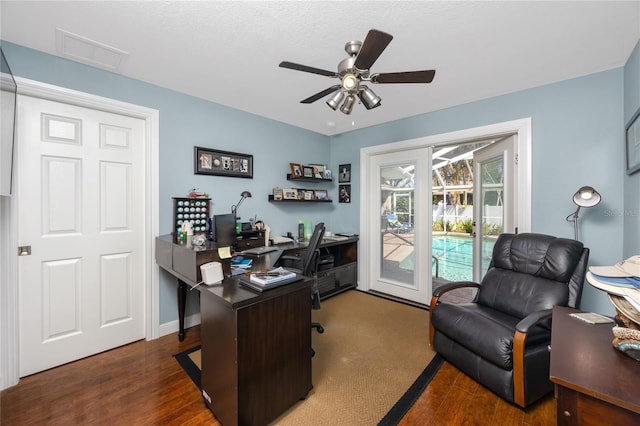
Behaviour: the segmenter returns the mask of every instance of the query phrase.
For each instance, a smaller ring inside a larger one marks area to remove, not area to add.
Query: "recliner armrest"
[[[442,296],[446,292],[459,288],[473,287],[474,288],[480,288],[480,284],[470,281],[461,281],[459,282],[453,282],[445,284],[437,288],[433,292],[433,296],[438,297]]]
[[[539,323],[547,319],[551,318],[552,314],[552,309],[547,309],[545,310],[537,311],[530,314],[521,320],[516,326],[516,330],[522,333],[528,333],[529,329]]]

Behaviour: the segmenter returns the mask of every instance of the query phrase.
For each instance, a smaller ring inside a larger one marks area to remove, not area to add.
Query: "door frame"
[[[461,144],[478,139],[485,139],[510,134],[515,134],[517,138],[518,154],[516,160],[518,164],[517,173],[517,182],[518,200],[516,221],[519,227],[520,232],[530,232],[531,226],[531,117],[520,119],[446,133],[362,148],[360,152],[360,237],[358,271],[359,280],[358,287],[365,291],[370,290],[370,282],[369,269],[366,260],[372,256],[372,238],[377,238],[368,232],[372,224],[368,213],[374,196],[366,187],[369,183],[367,179],[370,175],[369,164],[369,157],[381,154],[445,144]],[[430,227],[420,230],[420,238],[426,238],[431,231]]]
[[[16,77],[18,96],[24,95],[127,116],[144,120],[145,124],[145,161],[146,165],[145,186],[145,284],[145,339],[150,340],[159,337],[159,270],[155,262],[155,249],[154,240],[159,231],[159,114],[158,110],[53,85],[32,80]],[[18,246],[17,223],[19,194],[14,191],[11,197],[4,197],[0,206],[4,217],[0,222],[0,232],[8,237],[2,239],[0,253],[7,254],[0,262],[0,272],[7,281],[7,286],[0,290],[0,347],[4,348],[4,355],[0,357],[0,390],[16,384],[19,380],[18,275],[18,260],[16,250]]]

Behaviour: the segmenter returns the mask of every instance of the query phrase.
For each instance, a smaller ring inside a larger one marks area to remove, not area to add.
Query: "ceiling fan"
[[[401,83],[431,83],[435,75],[435,70],[429,70],[402,72],[370,74],[370,68],[389,44],[393,38],[390,34],[371,28],[363,42],[353,40],[345,44],[345,51],[350,55],[339,63],[337,72],[330,71],[286,61],[280,62],[279,67],[332,77],[340,79],[340,83],[319,92],[301,101],[301,103],[310,104],[330,94],[334,93],[326,103],[335,111],[340,105],[340,110],[345,114],[350,114],[357,96],[367,109],[372,109],[381,105],[381,98],[362,82],[368,82],[376,84]]]

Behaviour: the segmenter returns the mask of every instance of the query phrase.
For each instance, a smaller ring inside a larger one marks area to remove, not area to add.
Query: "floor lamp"
[[[578,240],[578,222],[579,212],[581,208],[587,208],[595,206],[601,202],[601,195],[593,188],[589,186],[582,186],[573,196],[573,202],[578,206],[574,213],[571,214],[565,219],[569,222],[573,222],[574,226],[574,236],[575,240]]]

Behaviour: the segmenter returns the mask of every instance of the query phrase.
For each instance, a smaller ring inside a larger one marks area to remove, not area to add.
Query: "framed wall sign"
[[[351,164],[343,164],[339,165],[339,173],[338,182],[341,183],[347,183],[351,181]]]
[[[350,203],[351,195],[351,185],[339,185],[339,202],[342,203]]]
[[[626,166],[627,174],[631,175],[636,172],[640,171],[640,120],[637,119],[640,115],[640,110],[637,111],[626,129]]]
[[[246,178],[253,178],[253,155],[217,150],[201,147],[194,147],[194,173],[198,174],[224,176]]]

